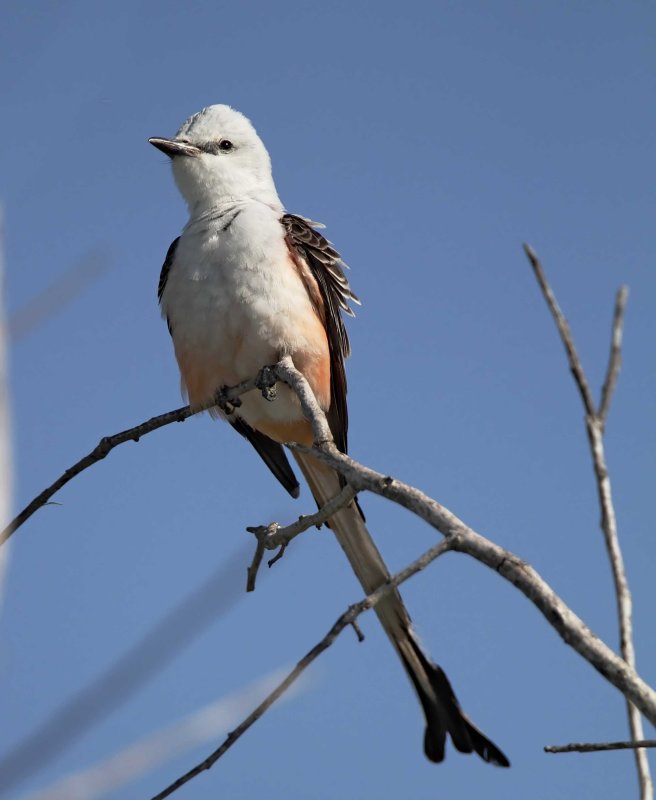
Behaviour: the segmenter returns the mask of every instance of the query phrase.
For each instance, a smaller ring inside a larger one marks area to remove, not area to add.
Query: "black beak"
[[[171,158],[178,156],[186,156],[195,157],[201,154],[201,150],[192,144],[171,139],[153,137],[147,141],[151,144]]]

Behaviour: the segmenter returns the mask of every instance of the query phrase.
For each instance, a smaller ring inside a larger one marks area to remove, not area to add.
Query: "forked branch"
[[[334,513],[350,504],[357,494],[348,483],[340,493],[326,503],[315,513],[302,516],[295,522],[283,527],[276,522],[272,522],[267,525],[247,527],[248,532],[254,534],[257,540],[256,550],[251,565],[248,569],[247,586],[247,591],[254,591],[256,576],[265,551],[280,548],[278,554],[267,563],[271,567],[282,555],[285,549],[294,538],[312,527],[318,528],[332,517]]]
[[[595,476],[601,512],[601,526],[613,576],[619,625],[621,654],[631,668],[635,668],[635,655],[632,626],[632,602],[617,530],[616,516],[612,497],[611,484],[605,456],[603,437],[610,404],[620,371],[624,312],[628,296],[628,289],[622,286],[617,293],[612,327],[609,361],[601,392],[600,405],[596,407],[589,386],[570,328],[559,306],[554,293],[548,282],[542,265],[535,251],[527,244],[524,248],[565,347],[572,374],[581,397],[585,411],[585,421]],[[642,800],[653,800],[653,786],[647,755],[644,749],[635,748],[635,758]],[[641,718],[637,708],[627,699],[627,712],[632,742],[643,741],[644,733]]]

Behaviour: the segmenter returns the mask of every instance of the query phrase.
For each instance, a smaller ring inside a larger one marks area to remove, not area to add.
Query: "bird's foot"
[[[242,403],[240,397],[229,398],[228,393],[229,387],[225,386],[216,392],[215,397],[216,405],[227,415],[233,414],[236,408],[240,407]]]
[[[255,383],[256,387],[260,390],[264,399],[270,402],[276,399],[277,395],[277,390],[276,385],[277,381],[277,377],[273,367],[266,366],[261,369],[256,378]]]

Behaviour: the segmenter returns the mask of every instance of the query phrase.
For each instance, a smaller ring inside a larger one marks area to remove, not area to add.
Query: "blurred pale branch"
[[[4,306],[4,219],[0,209],[0,519],[6,520],[11,512],[12,485],[11,464],[11,427],[9,421],[9,390],[6,378],[8,341],[17,341],[30,333],[57,313],[108,269],[107,248],[93,248],[82,259],[56,278],[51,284],[40,292],[21,309],[7,318]],[[4,575],[7,568],[9,553],[7,548],[0,553],[0,604],[4,583]]]
[[[8,342],[21,339],[57,313],[106,271],[109,263],[106,248],[93,248],[79,261],[58,277],[17,312],[6,318],[4,302],[4,219],[0,209],[0,519],[6,520],[11,512],[12,494],[11,434],[9,402],[9,390],[7,378],[7,362]],[[10,551],[6,548],[0,552],[0,604],[3,598],[4,580]]]
[[[282,669],[278,669],[240,690],[223,697],[176,722],[148,735],[98,763],[69,775],[44,788],[28,794],[21,800],[94,800],[119,789],[165,762],[224,733],[237,723],[250,708],[277,685],[284,673]],[[293,690],[283,698],[288,701],[298,693]],[[294,689],[304,688],[297,683]]]
[[[241,568],[248,555],[245,545],[219,565],[206,580],[182,599],[97,677],[58,707],[41,725],[0,759],[0,794],[4,794],[14,785],[62,753],[93,726],[110,714],[184,651],[211,624],[221,618],[243,595],[241,587]]]
[[[621,349],[624,313],[628,296],[628,289],[622,286],[617,293],[613,319],[609,360],[602,388],[599,408],[595,405],[583,367],[569,326],[548,283],[543,267],[535,251],[528,245],[523,246],[548,306],[551,312],[565,348],[573,377],[580,394],[586,415],[585,421],[595,476],[601,513],[601,526],[613,576],[620,634],[620,652],[629,666],[635,668],[635,654],[632,625],[632,603],[618,534],[609,473],[606,461],[603,438],[607,416],[621,366]],[[642,800],[653,800],[653,786],[647,752],[638,748],[634,752]],[[627,698],[627,710],[631,740],[635,742],[645,738],[639,710]]]
[[[107,249],[98,247],[91,250],[34,297],[22,308],[11,315],[8,321],[8,330],[10,338],[15,341],[29,334],[57,313],[103,274],[107,271],[109,264]]]

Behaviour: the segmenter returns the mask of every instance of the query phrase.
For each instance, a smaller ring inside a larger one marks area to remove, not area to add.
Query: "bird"
[[[275,187],[269,153],[248,117],[225,104],[209,105],[187,119],[172,138],[154,137],[147,140],[170,159],[174,180],[188,207],[189,218],[180,235],[170,244],[159,278],[158,299],[171,336],[184,392],[192,408],[210,403],[219,389],[240,384],[287,355],[306,378],[328,421],[336,447],[346,454],[348,427],[345,362],[351,351],[343,315],[353,315],[352,305],[361,303],[347,281],[341,256],[321,232],[321,224],[285,210]],[[424,753],[431,762],[440,763],[445,757],[447,734],[459,752],[476,753],[486,762],[507,768],[509,759],[465,714],[444,671],[430,659],[419,640],[398,589],[392,589],[375,605],[375,611],[418,696],[425,718]],[[293,391],[285,385],[278,387],[273,403],[256,390],[245,393],[230,414],[214,408],[211,413],[224,418],[253,446],[268,468],[292,497],[299,497],[299,483],[283,446],[289,442],[312,446],[312,430]],[[357,499],[327,521],[367,595],[388,581],[390,573],[368,530]],[[338,494],[344,483],[335,471],[306,452],[293,449],[293,455],[319,507]]]

